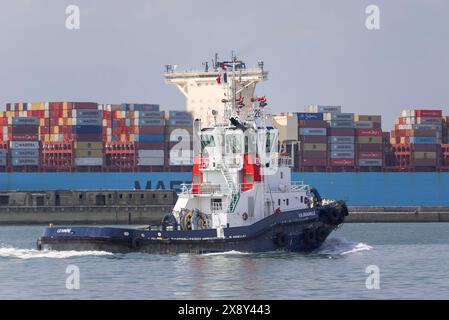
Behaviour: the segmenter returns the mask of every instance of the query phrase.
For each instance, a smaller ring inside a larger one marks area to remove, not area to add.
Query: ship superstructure
[[[176,85],[185,97],[187,111],[191,112],[195,119],[200,119],[203,125],[212,125],[216,119],[221,122],[223,114],[221,112],[217,115],[215,112],[221,109],[223,100],[231,99],[228,85],[232,72],[237,79],[233,88],[236,91],[231,94],[238,96],[240,103],[249,106],[254,95],[256,86],[258,83],[267,79],[268,73],[264,68],[264,61],[259,61],[257,67],[251,68],[247,67],[243,61],[219,61],[217,53],[211,64],[204,62],[204,70],[181,71],[177,71],[175,66],[171,65],[167,65],[164,75],[167,83]],[[241,110],[243,114],[248,108]]]
[[[250,225],[272,214],[306,208],[313,206],[315,195],[310,187],[301,182],[291,182],[292,158],[278,153],[278,130],[270,123],[270,117],[265,114],[267,102],[265,97],[248,97],[249,103],[243,105],[237,89],[243,86],[239,67],[242,63],[235,59],[227,63],[228,79],[223,85],[223,91],[228,98],[220,101],[224,105],[221,116],[214,110],[214,126],[201,127],[202,119],[196,119],[194,129],[194,160],[192,184],[183,186],[173,212],[179,224],[185,229],[223,228]]]

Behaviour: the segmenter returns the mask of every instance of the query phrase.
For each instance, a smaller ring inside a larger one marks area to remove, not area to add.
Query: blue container
[[[12,124],[15,125],[39,125],[39,121],[37,117],[13,117],[12,120]]]
[[[436,137],[422,137],[417,136],[413,137],[410,137],[410,142],[413,144],[437,144],[437,140]]]
[[[159,142],[164,141],[164,135],[160,134],[138,134],[140,135],[135,135],[135,140],[139,142]]]
[[[138,115],[138,116],[140,119],[144,118],[159,119],[163,119],[165,115],[166,114],[162,111],[137,111]]]
[[[302,135],[321,136],[326,136],[327,134],[327,129],[325,128],[300,128],[299,130],[299,134]]]
[[[91,109],[75,109],[74,111],[74,115],[78,118],[102,118],[102,112],[101,110]]]
[[[89,126],[101,126],[102,124],[102,119],[100,118],[77,118],[76,121],[76,125],[80,125],[84,126],[88,125]]]
[[[139,126],[164,126],[164,119],[154,119],[146,118],[142,118],[140,119],[139,120]]]
[[[323,120],[323,113],[299,113],[297,114],[298,120]]]
[[[79,134],[101,134],[102,132],[102,127],[100,126],[89,126],[77,125],[72,127],[72,133]]]
[[[168,125],[171,126],[193,126],[193,120],[191,119],[179,119],[175,118],[173,119],[169,119],[168,121]]]
[[[136,104],[125,103],[121,104],[121,110],[124,111],[159,111],[159,105],[157,104]]]
[[[173,118],[188,119],[192,119],[192,114],[190,112],[186,111],[179,111],[171,110],[173,111],[169,111],[169,118]]]

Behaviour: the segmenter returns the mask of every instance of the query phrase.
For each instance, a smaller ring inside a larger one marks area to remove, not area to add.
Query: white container
[[[85,158],[75,158],[75,166],[102,166],[103,164],[103,158],[93,158],[87,157]]]
[[[35,166],[39,165],[39,158],[12,158],[12,165],[15,166],[26,166],[31,165]]]
[[[10,141],[10,148],[13,149],[39,149],[39,142],[37,141]]]
[[[305,112],[315,113],[319,112],[320,113],[341,113],[341,106],[329,106],[311,105],[307,105],[309,106],[305,106]]]
[[[327,121],[344,120],[349,121],[353,121],[354,119],[354,114],[352,113],[323,113],[323,119]]]
[[[413,109],[403,109],[401,114],[403,118],[404,117],[411,117],[415,115],[415,110]]]

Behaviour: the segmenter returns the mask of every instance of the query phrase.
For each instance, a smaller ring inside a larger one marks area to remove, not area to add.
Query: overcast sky
[[[261,58],[270,72],[268,81],[258,87],[258,93],[267,95],[272,111],[302,111],[305,104],[342,105],[345,112],[383,115],[384,129],[390,129],[395,118],[403,108],[442,108],[449,115],[449,0],[407,0],[383,1],[377,0],[317,1],[279,0],[275,1],[247,0],[212,1],[208,0],[133,0],[129,1],[107,0],[0,0],[0,105],[3,110],[5,102],[34,101],[95,101],[105,103],[136,102],[158,103],[166,109],[184,109],[184,97],[176,88],[165,84],[163,77],[163,64],[177,64],[179,69],[201,68],[202,61],[211,59],[216,51],[224,58],[228,58],[232,49],[250,65],[255,65]],[[66,30],[66,7],[71,4],[78,5],[81,11],[81,30]],[[370,31],[365,26],[366,14],[365,9],[370,3],[380,7],[380,30]]]

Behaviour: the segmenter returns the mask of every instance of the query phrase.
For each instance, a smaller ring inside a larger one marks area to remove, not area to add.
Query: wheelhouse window
[[[202,134],[201,137],[201,141],[202,147],[203,149],[207,147],[215,147],[215,143],[214,136],[210,134]]]

